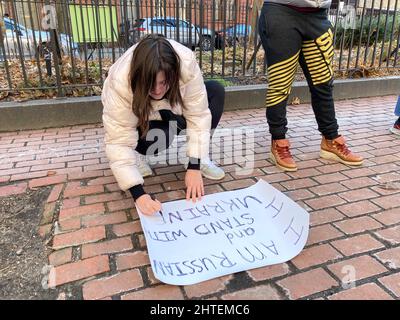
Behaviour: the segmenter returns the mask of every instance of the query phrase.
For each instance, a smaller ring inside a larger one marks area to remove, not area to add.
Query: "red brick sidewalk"
[[[300,169],[294,173],[282,173],[267,161],[270,136],[267,131],[264,109],[258,109],[225,113],[220,127],[228,128],[250,126],[258,129],[255,135],[256,168],[250,176],[238,176],[235,172],[237,165],[225,165],[226,177],[222,182],[206,181],[206,192],[210,193],[246,187],[263,178],[307,209],[311,216],[310,236],[306,248],[292,261],[210,280],[196,285],[179,287],[162,284],[155,279],[151,270],[143,234],[131,197],[119,190],[110,170],[104,151],[103,137],[104,131],[100,124],[41,130],[0,133],[0,197],[24,192],[29,189],[51,186],[52,191],[45,204],[40,235],[51,240],[49,244],[54,250],[49,257],[49,264],[55,266],[57,289],[72,299],[190,299],[194,298],[213,299],[400,299],[400,139],[387,131],[395,119],[393,112],[396,96],[337,102],[337,114],[341,130],[354,150],[366,157],[365,165],[359,169],[319,159],[320,139],[310,105],[293,106],[289,108],[289,137]],[[156,176],[145,179],[146,190],[155,194],[162,202],[184,198],[183,186],[184,170],[181,165],[155,168]],[[353,271],[357,281],[355,288],[346,290],[341,283],[350,277]]]

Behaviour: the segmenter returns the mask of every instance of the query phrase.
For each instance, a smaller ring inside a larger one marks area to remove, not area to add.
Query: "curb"
[[[22,102],[8,102],[0,103],[0,132],[31,129],[38,129],[96,123],[102,123],[102,105],[100,96],[93,97],[85,97],[73,98],[69,97],[44,100],[37,100]],[[400,86],[400,77],[397,76],[376,78],[336,80],[334,83],[334,100],[340,100],[400,94],[399,90]],[[265,104],[266,85],[251,85],[230,87],[226,87],[225,110],[228,111],[244,109],[263,108]],[[298,97],[301,103],[310,103],[311,99],[308,87],[306,81],[293,83],[289,102],[294,97]]]

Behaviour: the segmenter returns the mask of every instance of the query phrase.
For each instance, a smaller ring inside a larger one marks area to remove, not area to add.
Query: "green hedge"
[[[385,42],[390,41],[390,37],[394,41],[393,46],[395,46],[397,42],[397,38],[399,30],[400,24],[400,15],[397,15],[395,18],[393,34],[391,35],[394,16],[389,16],[386,26],[386,35],[385,30],[386,15],[382,15],[378,25],[378,17],[373,17],[371,21],[371,26],[369,29],[370,20],[370,16],[365,16],[363,22],[363,28],[361,38],[361,45],[366,46],[369,37],[369,41],[368,46],[374,45],[377,38],[378,44],[382,42],[385,34]],[[346,48],[350,47],[353,30],[351,29],[344,29],[339,22],[336,31],[336,39],[335,44],[336,48],[340,48],[343,40],[344,41],[343,45],[345,49]],[[358,46],[360,40],[361,28],[361,18],[356,18],[356,27],[354,31],[353,46]]]

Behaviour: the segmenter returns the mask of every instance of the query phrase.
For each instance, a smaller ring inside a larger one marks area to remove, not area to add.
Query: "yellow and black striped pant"
[[[299,64],[303,71],[310,89],[313,110],[318,124],[319,131],[328,139],[332,139],[338,137],[338,127],[335,112],[332,92],[333,86],[333,71],[332,67],[334,50],[332,27],[327,17],[326,9],[322,9],[316,12],[302,13],[286,6],[273,3],[265,3],[262,9],[259,24],[260,37],[265,51],[268,69],[268,86],[266,100],[266,114],[272,139],[284,139],[287,129],[286,105]]]

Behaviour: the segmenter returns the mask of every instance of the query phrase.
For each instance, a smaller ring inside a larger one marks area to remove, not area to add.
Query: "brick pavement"
[[[104,131],[101,124],[15,132],[0,133],[0,197],[23,193],[27,190],[47,187],[53,189],[43,207],[43,218],[38,231],[54,250],[49,256],[51,286],[56,286],[61,296],[73,299],[400,299],[400,139],[389,133],[388,128],[394,123],[393,108],[397,97],[389,96],[373,98],[337,102],[337,114],[341,132],[347,139],[353,150],[362,154],[366,160],[361,168],[353,168],[318,158],[320,139],[310,105],[290,106],[288,111],[289,129],[288,136],[292,143],[292,151],[300,169],[293,173],[282,173],[267,160],[270,141],[263,109],[226,112],[221,120],[220,129],[247,127],[254,129],[254,142],[255,168],[250,174],[242,176],[237,173],[238,164],[221,161],[224,156],[230,156],[238,145],[235,141],[226,143],[227,148],[214,155],[228,172],[225,179],[219,182],[205,180],[206,192],[210,193],[246,187],[263,178],[310,212],[310,232],[308,242],[301,254],[288,262],[213,279],[196,285],[178,287],[162,284],[153,276],[141,227],[131,196],[119,190],[110,170],[104,151],[103,137]],[[184,170],[181,165],[155,166],[156,175],[145,179],[145,190],[154,193],[162,202],[184,198]],[[356,286],[352,289],[341,283],[354,274]],[[179,140],[173,148],[179,146]]]

